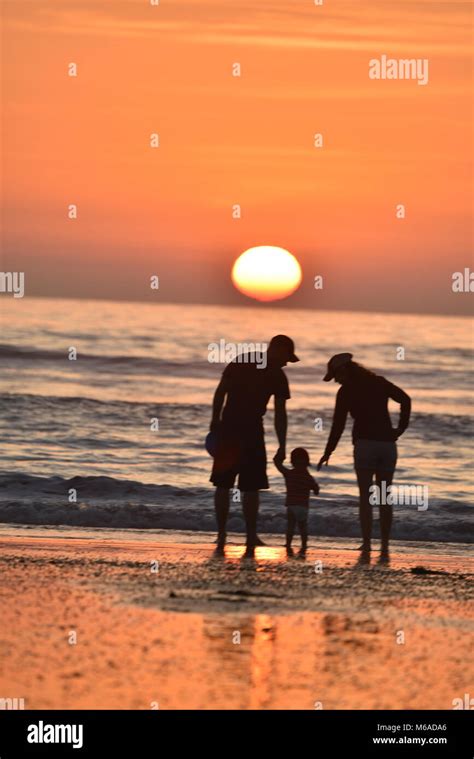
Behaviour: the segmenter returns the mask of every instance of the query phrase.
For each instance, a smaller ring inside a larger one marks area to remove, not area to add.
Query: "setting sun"
[[[285,249],[274,246],[258,246],[249,249],[241,254],[234,264],[232,271],[232,280],[236,288],[245,295],[261,301],[271,301],[285,298],[292,294],[300,285],[302,277],[301,267],[296,258]]]

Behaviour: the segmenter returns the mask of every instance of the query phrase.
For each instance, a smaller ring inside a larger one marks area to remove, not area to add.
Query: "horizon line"
[[[225,308],[250,309],[261,308],[267,310],[272,308],[280,310],[285,308],[292,311],[300,310],[305,311],[360,313],[412,316],[430,316],[444,318],[456,318],[467,319],[472,318],[473,314],[458,314],[450,312],[418,311],[401,311],[354,308],[334,307],[328,307],[317,309],[313,307],[301,305],[276,305],[277,302],[260,302],[240,304],[236,303],[212,303],[196,301],[173,301],[163,300],[158,302],[151,299],[99,297],[95,296],[84,296],[72,295],[68,296],[35,294],[24,297],[31,299],[92,301],[114,303],[134,303],[142,305],[157,305],[196,306]],[[15,300],[25,300],[21,298]]]

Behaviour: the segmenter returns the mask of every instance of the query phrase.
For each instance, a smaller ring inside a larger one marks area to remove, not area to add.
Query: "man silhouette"
[[[226,540],[226,526],[229,509],[229,493],[238,474],[238,488],[243,494],[243,510],[246,526],[246,539],[247,555],[252,555],[257,541],[257,521],[260,489],[268,489],[263,421],[269,399],[273,394],[275,413],[274,423],[279,446],[277,453],[278,460],[282,462],[286,457],[286,436],[287,426],[286,401],[290,396],[288,380],[282,369],[289,362],[293,363],[299,361],[295,354],[293,341],[285,335],[276,335],[270,342],[266,355],[266,363],[262,362],[262,355],[250,353],[241,354],[226,366],[214,395],[211,431],[216,433],[216,448],[210,481],[216,486],[215,497],[215,507],[218,532],[218,551],[223,552]]]

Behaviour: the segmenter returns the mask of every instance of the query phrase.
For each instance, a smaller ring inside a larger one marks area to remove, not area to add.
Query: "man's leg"
[[[374,472],[368,469],[356,469],[360,497],[359,502],[359,515],[363,541],[362,550],[367,552],[371,550],[372,520],[372,507],[369,501],[370,494],[369,489],[372,483]]]
[[[381,544],[381,552],[382,556],[388,556],[389,548],[389,543],[393,514],[393,509],[391,504],[380,504],[379,508],[380,520]],[[381,471],[376,473],[376,481],[379,488],[379,492],[381,492],[381,484],[384,480],[387,488],[391,485],[393,478],[393,471]]]
[[[226,526],[229,509],[229,489],[222,487],[216,487],[215,492],[215,509],[218,532],[218,548],[223,548],[226,541]]]
[[[246,538],[246,544],[247,548],[254,548],[257,540],[257,520],[259,505],[259,495],[258,491],[247,491],[243,493],[243,510],[246,526],[247,537]]]

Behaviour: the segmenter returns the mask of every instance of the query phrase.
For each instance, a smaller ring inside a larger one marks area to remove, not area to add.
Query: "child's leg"
[[[296,522],[295,517],[293,513],[290,509],[287,509],[287,524],[286,547],[290,549],[294,533],[294,531]]]
[[[302,543],[301,548],[302,552],[306,552],[307,546],[308,531],[307,520],[302,520],[304,521],[300,521],[298,525]]]

